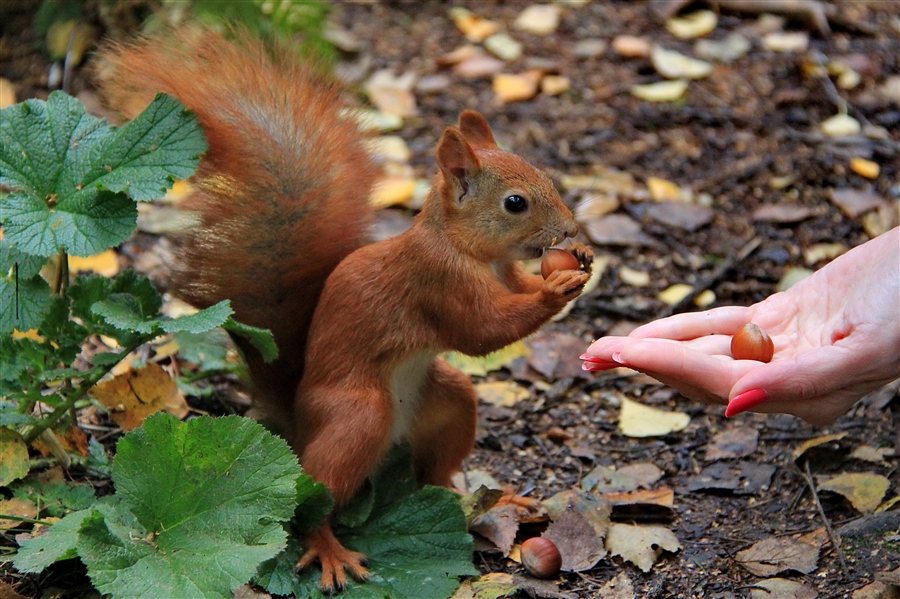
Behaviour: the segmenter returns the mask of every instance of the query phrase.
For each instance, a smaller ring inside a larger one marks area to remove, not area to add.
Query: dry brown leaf
[[[541,77],[541,72],[538,70],[531,70],[519,75],[499,73],[493,77],[493,89],[496,99],[503,104],[531,99],[537,94],[539,84]]]
[[[617,555],[635,564],[644,572],[649,572],[655,562],[663,551],[675,552],[682,548],[680,543],[672,531],[667,528],[659,526],[642,526],[614,523],[607,532],[606,546],[611,555]]]
[[[774,204],[764,204],[758,208],[753,213],[753,220],[763,222],[790,223],[800,222],[817,214],[817,211],[811,208],[793,203],[782,202]]]
[[[457,27],[470,42],[479,43],[500,30],[500,24],[483,18],[462,7],[454,7],[451,11],[450,15]]]
[[[754,583],[750,591],[750,595],[751,599],[816,599],[817,595],[817,591],[813,587],[806,583],[780,578],[772,578]]]
[[[562,557],[562,570],[580,572],[591,568],[607,554],[603,539],[608,529],[611,506],[605,499],[577,491],[564,491],[543,502],[553,521],[542,536],[556,543]]]
[[[621,56],[629,58],[644,58],[649,57],[652,49],[652,45],[648,38],[625,35],[619,35],[612,40],[611,46],[614,51]]]
[[[6,583],[0,580],[0,599],[27,599],[23,595],[19,594],[15,589]]]
[[[759,576],[773,576],[782,572],[790,570],[806,574],[816,569],[821,546],[827,536],[823,528],[798,538],[786,537],[770,537],[756,543],[750,547],[738,552],[735,556],[736,561],[753,574]]]
[[[583,490],[599,493],[606,493],[612,491],[632,491],[640,487],[648,488],[662,477],[663,471],[654,464],[647,462],[626,465],[618,469],[601,465],[594,468],[582,479],[581,486]]]
[[[529,365],[549,381],[554,381],[563,377],[585,378],[586,373],[582,370],[580,361],[578,357],[584,351],[585,343],[583,339],[576,335],[549,330],[543,330],[525,341],[530,351],[528,359]]]
[[[16,93],[15,88],[11,82],[4,78],[0,78],[0,109],[10,106],[16,103]]]
[[[535,4],[525,8],[518,16],[512,25],[517,29],[542,36],[546,36],[555,32],[559,24],[562,8],[559,4]]]
[[[140,426],[147,417],[158,411],[165,410],[181,419],[188,414],[188,408],[184,398],[171,376],[158,364],[149,364],[140,370],[131,370],[108,381],[96,385],[89,393],[108,409],[113,420],[125,431],[130,431]]]
[[[855,218],[864,213],[888,204],[884,198],[873,192],[850,189],[829,189],[829,197],[834,204],[849,218]]]
[[[494,543],[504,556],[508,556],[518,533],[520,520],[517,506],[508,504],[500,506],[495,506],[483,514],[475,518],[469,527],[470,532],[477,533]]]
[[[34,519],[37,518],[38,512],[37,506],[32,502],[28,500],[13,497],[13,498],[0,500],[0,514],[11,516],[16,516],[22,518]],[[0,518],[0,530],[6,530],[17,527],[23,523],[19,520],[4,518]]]
[[[756,428],[737,426],[726,429],[716,434],[706,446],[706,459],[711,461],[744,457],[754,453],[758,447],[759,432]]]

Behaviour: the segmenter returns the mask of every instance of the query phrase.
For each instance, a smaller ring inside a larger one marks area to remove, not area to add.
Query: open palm
[[[750,307],[725,307],[699,313],[677,315],[641,326],[626,337],[605,337],[593,343],[583,357],[587,370],[599,370],[624,365],[642,371],[692,398],[710,403],[725,403],[749,391],[762,389],[768,398],[756,411],[792,413],[814,424],[827,424],[848,410],[862,395],[900,376],[900,227],[852,250],[794,286]],[[731,336],[741,327],[752,321],[771,335],[776,349],[772,363],[732,359],[730,350]]]

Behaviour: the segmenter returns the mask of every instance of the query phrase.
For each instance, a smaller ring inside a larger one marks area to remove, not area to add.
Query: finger
[[[631,332],[629,337],[646,338],[663,338],[679,340],[692,339],[713,334],[732,335],[742,326],[750,321],[752,313],[750,308],[744,307],[723,307],[703,312],[680,314],[645,324]]]
[[[684,341],[656,338],[641,339],[640,341],[646,343],[656,343],[674,345],[679,345],[692,351],[702,352],[711,356],[724,356],[731,357],[730,345],[732,336],[724,335],[709,335],[700,338]],[[629,337],[616,337],[612,336],[601,338],[593,342],[579,359],[590,361],[601,360],[605,362],[613,361],[613,354],[619,351],[624,345],[634,343],[640,340]]]
[[[729,397],[729,393],[736,382],[752,370],[760,366],[759,362],[727,360],[701,351],[695,350],[678,343],[666,343],[659,340],[633,340],[629,343],[624,343],[611,355],[611,359],[631,368],[644,372],[651,373],[657,378],[680,390],[686,389],[701,390],[705,395],[722,399]]]

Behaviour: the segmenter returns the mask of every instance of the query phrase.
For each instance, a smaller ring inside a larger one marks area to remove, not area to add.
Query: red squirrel
[[[577,233],[577,224],[548,177],[521,158],[499,148],[485,119],[477,111],[463,111],[456,127],[446,127],[436,147],[437,171],[426,201],[412,228],[397,237],[369,245],[367,235],[372,213],[368,198],[379,173],[366,148],[367,138],[341,110],[340,89],[314,66],[285,51],[265,49],[245,35],[233,41],[208,31],[190,31],[108,47],[101,55],[104,71],[102,93],[109,106],[131,117],[159,91],[171,94],[196,113],[210,143],[183,208],[194,216],[195,226],[185,233],[184,254],[172,276],[177,294],[200,307],[231,298],[236,320],[273,331],[281,353],[275,364],[266,365],[248,349],[248,364],[269,408],[274,410],[305,471],[328,486],[339,508],[353,498],[394,442],[409,441],[419,483],[447,486],[475,444],[477,397],[470,379],[438,356],[449,349],[482,356],[533,333],[580,293],[589,276],[592,251],[584,245],[571,246],[581,269],[556,271],[545,280],[526,271],[519,260],[540,257],[545,248]],[[341,546],[328,521],[306,536],[298,569],[319,561],[323,591],[345,586],[348,572],[360,581],[366,580],[365,556]]]

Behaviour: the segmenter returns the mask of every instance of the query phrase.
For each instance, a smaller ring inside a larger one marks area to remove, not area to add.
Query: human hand
[[[749,410],[794,414],[813,424],[826,424],[834,421],[867,393],[900,376],[900,228],[896,228],[844,254],[788,290],[749,307],[723,307],[700,313],[682,314],[652,322],[638,328],[627,337],[605,337],[593,343],[582,357],[585,370],[596,371],[627,365],[679,390],[684,396],[710,403],[728,403],[727,417]],[[776,350],[771,363],[732,359],[730,349],[731,336],[741,327],[753,321],[771,336]]]

